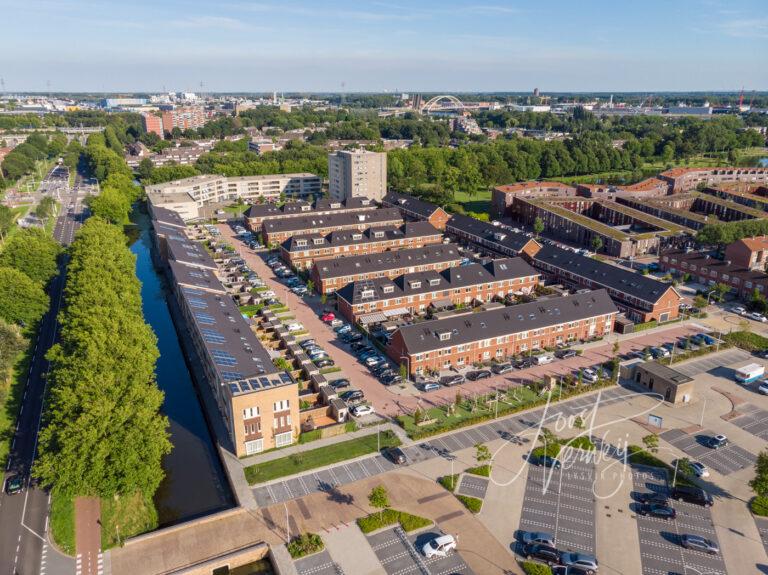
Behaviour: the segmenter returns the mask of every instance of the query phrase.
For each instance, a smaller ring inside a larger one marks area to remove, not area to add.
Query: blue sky
[[[387,0],[379,1],[221,0],[217,1],[141,0],[0,0],[1,39],[0,72],[8,91],[45,90],[49,80],[51,90],[122,91],[198,90],[202,80],[206,91],[341,91],[387,91],[526,91],[537,87],[545,91],[628,91],[768,89],[768,7],[765,0],[543,0],[529,1]]]

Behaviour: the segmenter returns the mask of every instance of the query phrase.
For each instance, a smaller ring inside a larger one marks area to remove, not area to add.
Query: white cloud
[[[739,19],[734,19],[721,22],[718,27],[723,33],[729,36],[739,38],[759,38],[768,39],[768,18],[743,18]]]
[[[233,18],[216,16],[192,16],[174,20],[169,23],[170,27],[185,29],[213,29],[236,30],[243,30],[249,28],[246,24]]]

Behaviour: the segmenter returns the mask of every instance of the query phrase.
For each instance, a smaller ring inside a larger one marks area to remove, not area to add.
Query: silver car
[[[714,555],[720,553],[719,546],[715,542],[701,536],[685,534],[681,536],[680,541],[681,545],[686,548]]]
[[[562,565],[570,567],[579,567],[589,572],[597,572],[598,568],[598,563],[595,556],[583,553],[573,552],[562,552],[560,560]]]
[[[532,544],[542,544],[547,545],[551,547],[556,547],[555,542],[555,538],[552,534],[545,532],[524,532],[521,538],[523,543],[527,545]]]

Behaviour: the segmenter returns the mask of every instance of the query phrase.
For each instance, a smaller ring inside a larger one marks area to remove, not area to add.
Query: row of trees
[[[0,184],[4,183],[7,185],[30,173],[34,170],[37,161],[62,156],[67,146],[67,138],[63,133],[55,132],[49,135],[44,133],[32,133],[25,142],[17,146],[7,154],[0,165]]]
[[[122,141],[111,127],[107,127],[103,133],[92,134],[88,139],[84,154],[86,160],[101,185],[101,193],[89,199],[89,205],[92,215],[99,217],[112,224],[123,225],[128,224],[131,205],[141,196],[141,188],[135,184],[132,172],[125,162],[121,154],[123,147]]]
[[[60,342],[49,351],[51,393],[45,416],[45,425],[40,435],[40,455],[35,470],[43,482],[67,497],[82,495],[114,497],[139,493],[149,501],[157,489],[163,476],[160,459],[172,449],[167,434],[168,420],[159,413],[164,394],[155,385],[154,367],[159,354],[155,336],[143,316],[139,282],[135,274],[135,258],[128,249],[122,229],[94,216],[80,229],[71,247],[64,307],[60,315]]]
[[[745,237],[754,237],[768,234],[768,220],[755,218],[746,220],[727,222],[707,224],[697,233],[696,238],[697,242],[710,245],[726,245]]]

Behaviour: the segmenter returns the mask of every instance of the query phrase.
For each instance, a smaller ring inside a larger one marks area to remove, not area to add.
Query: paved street
[[[711,556],[697,551],[687,550],[680,545],[680,536],[684,534],[700,535],[717,542],[710,509],[693,504],[677,501],[671,503],[677,512],[677,519],[670,521],[637,515],[637,523],[640,540],[640,551],[643,568],[643,575],[659,575],[695,573],[713,575],[726,574],[725,568],[721,556]],[[662,469],[637,466],[632,473],[635,495],[650,492],[669,495],[666,473]],[[639,504],[633,501],[630,505],[636,513]]]
[[[768,440],[768,411],[764,410],[753,404],[747,403],[739,406],[737,411],[743,414],[729,420],[729,422],[741,428],[755,436],[764,440]]]
[[[693,361],[687,362],[683,365],[672,365],[678,371],[692,377],[701,373],[715,370],[724,366],[728,366],[749,360],[751,356],[749,353],[739,349],[729,349],[713,357],[704,357]]]
[[[65,275],[63,270],[50,285],[51,308],[42,320],[29,371],[5,476],[20,474],[24,478],[26,489],[24,493],[12,496],[0,495],[0,565],[22,575],[75,573],[75,561],[57,552],[47,540],[49,495],[32,483],[30,470],[36,454],[37,440],[46,388],[45,375],[48,371],[48,363],[44,356],[55,340],[57,325],[56,320],[61,304]],[[64,245],[69,244],[84,218],[81,198],[71,192],[62,196],[62,203],[54,230],[54,238]]]
[[[696,460],[723,475],[727,475],[753,466],[757,456],[730,442],[727,446],[717,449],[712,449],[704,445],[705,440],[717,434],[709,430],[704,430],[695,434],[689,434],[679,429],[672,429],[660,434],[660,437],[688,455],[691,460]]]
[[[305,496],[310,493],[321,492],[332,492],[334,488],[389,471],[396,466],[379,454],[355,461],[342,463],[314,472],[254,487],[253,492],[258,505],[264,507]],[[408,465],[438,457],[451,459],[454,452],[497,439],[510,439],[521,432],[535,428],[528,435],[533,434],[544,413],[544,409],[540,408],[528,413],[514,415],[470,428],[456,431],[404,448]],[[567,414],[579,407],[592,406],[597,399],[597,394],[586,397],[579,397],[550,407],[547,413],[547,421],[555,419],[558,414]],[[616,387],[603,391],[599,405],[603,406],[629,399],[636,394],[625,389]]]

